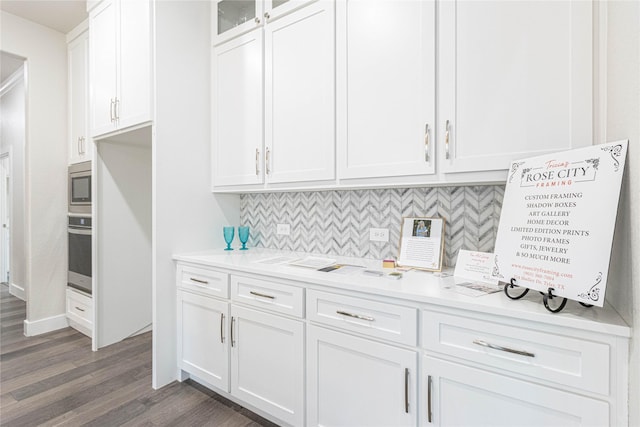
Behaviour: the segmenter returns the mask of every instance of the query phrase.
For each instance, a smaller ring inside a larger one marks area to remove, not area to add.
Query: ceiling
[[[26,19],[66,34],[88,17],[85,0],[0,0],[0,10]]]

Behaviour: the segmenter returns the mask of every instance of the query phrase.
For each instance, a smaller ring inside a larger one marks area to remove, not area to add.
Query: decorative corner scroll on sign
[[[583,299],[588,299],[592,301],[598,301],[600,297],[599,292],[601,291],[600,290],[599,286],[602,280],[602,272],[599,272],[597,277],[596,279],[596,283],[591,287],[587,293],[582,293],[577,296]]]
[[[524,164],[524,162],[514,162],[512,165],[511,170],[511,174],[509,178],[509,182],[511,183],[517,171],[522,164]]]
[[[614,172],[618,172],[620,164],[618,157],[620,157],[622,153],[622,144],[618,144],[613,146],[602,147],[602,151],[609,152],[614,162]]]

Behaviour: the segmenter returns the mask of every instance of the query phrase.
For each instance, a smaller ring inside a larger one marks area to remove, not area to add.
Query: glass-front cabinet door
[[[218,0],[214,12],[214,44],[218,44],[245,33],[262,25],[262,2],[258,0]]]
[[[317,0],[217,0],[217,4],[213,11],[214,32],[213,37],[213,41],[215,45],[219,44],[241,35],[256,28],[260,28],[265,24],[269,22]]]

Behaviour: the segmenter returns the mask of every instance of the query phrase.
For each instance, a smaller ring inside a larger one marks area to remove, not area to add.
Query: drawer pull
[[[432,376],[430,375],[428,376],[427,389],[427,413],[428,423],[432,423]]]
[[[198,279],[191,277],[190,279],[191,281],[203,284],[207,284],[208,286],[209,282],[207,281]]]
[[[79,307],[75,306],[75,309],[81,312],[85,312],[85,310]]]
[[[404,405],[405,413],[409,413],[409,401],[408,397],[409,389],[408,385],[409,377],[409,369],[405,367],[404,390]]]
[[[220,326],[220,337],[221,343],[224,343],[224,327],[223,329],[224,321],[224,313],[221,313]]]
[[[275,299],[275,296],[264,294],[258,292],[252,291],[248,292],[252,295],[253,295],[270,299]]]
[[[491,344],[481,340],[474,340],[473,343],[480,346],[486,347],[497,350],[506,352],[520,355],[530,357],[535,357],[535,354],[528,352],[520,350],[513,349],[497,345]]]
[[[357,314],[355,314],[340,310],[337,310],[336,313],[342,315],[350,317],[368,321],[373,321],[376,319],[375,318],[368,316],[361,315]]]
[[[233,316],[231,318],[231,325],[230,329],[231,337],[231,347],[233,347],[235,346],[234,329],[234,324],[235,320]]]

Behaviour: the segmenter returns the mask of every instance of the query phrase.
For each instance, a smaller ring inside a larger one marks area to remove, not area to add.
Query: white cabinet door
[[[321,0],[291,14],[268,23],[265,27],[265,170],[269,183],[298,182],[335,179],[335,130],[334,25],[334,2]]]
[[[68,50],[68,65],[69,107],[68,111],[69,115],[69,163],[75,163],[92,159],[92,152],[90,142],[88,135],[88,109],[89,105],[88,101],[89,43],[89,32],[85,32],[69,43]]]
[[[177,341],[178,364],[179,368],[198,377],[212,385],[225,391],[229,391],[229,338],[227,334],[229,325],[228,320],[229,306],[227,302],[179,290],[178,292],[177,315],[178,322]]]
[[[592,3],[583,1],[455,1],[439,2],[438,23],[438,133],[441,171],[452,172],[508,169],[511,160],[592,144]]]
[[[339,178],[358,178],[434,174],[435,100],[435,6],[434,1],[356,0],[338,2],[337,22],[338,88],[338,124]]]
[[[299,426],[304,423],[304,323],[297,321],[266,313],[232,305],[231,346],[232,373],[231,384],[231,393],[238,398],[260,409],[289,424]]]
[[[424,426],[489,426],[603,426],[609,424],[609,406],[606,402],[504,376],[431,357],[423,357],[422,385],[426,403],[420,422]]]
[[[120,41],[118,78],[119,82],[119,90],[116,109],[119,128],[124,128],[151,120],[151,30],[150,25],[151,21],[150,0],[125,0],[120,2],[120,16],[119,27]]]
[[[308,326],[307,363],[307,426],[413,426],[417,424],[417,356],[416,352],[364,339],[314,326]]]
[[[261,29],[244,35],[213,49],[212,68],[213,75],[212,102],[213,125],[212,130],[213,147],[212,155],[213,186],[252,184],[263,183],[262,161],[263,155],[263,92],[262,51],[263,35]]]
[[[115,130],[114,115],[115,100],[117,92],[116,66],[117,61],[116,48],[117,42],[115,29],[116,25],[116,4],[111,0],[104,0],[101,4],[94,9],[90,15],[90,69],[91,87],[90,116],[91,136],[97,135]]]

